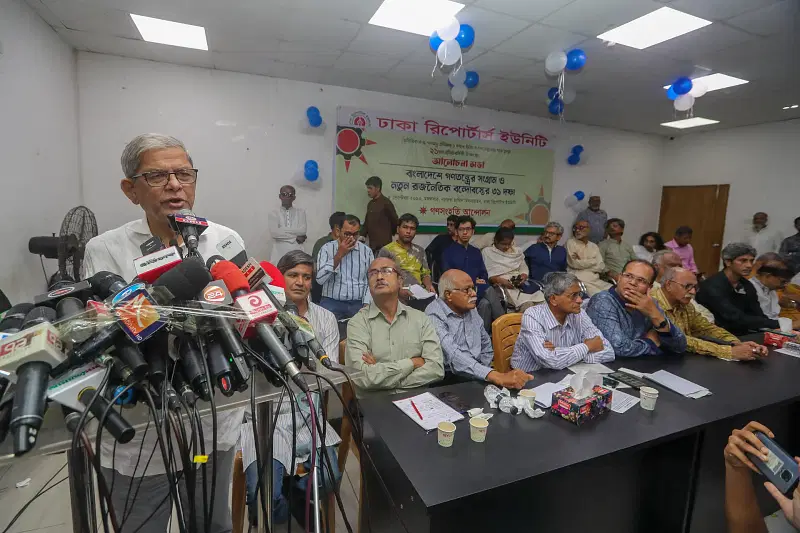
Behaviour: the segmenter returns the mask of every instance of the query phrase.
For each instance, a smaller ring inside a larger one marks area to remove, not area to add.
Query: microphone
[[[0,322],[0,340],[16,333],[20,331],[26,315],[34,308],[34,305],[30,303],[20,303],[10,308],[6,313]]]
[[[111,272],[105,271],[100,271],[87,279],[94,295],[104,300],[118,293],[127,287],[127,282],[120,276]]]
[[[221,364],[223,360],[218,357],[218,351],[214,356],[216,362],[212,363],[211,355],[212,351],[212,346],[221,343],[224,351],[230,354],[230,361],[225,360],[226,364],[230,363],[228,367],[238,384],[237,390],[246,390],[242,386],[246,387],[246,383],[250,376],[250,371],[245,362],[246,351],[229,319],[223,316],[217,315],[212,318],[215,330],[209,340],[209,365],[220,369],[225,365]],[[217,281],[212,281],[203,290],[196,299],[204,309],[215,310],[224,307],[228,309],[232,302],[232,298],[224,283]]]
[[[333,364],[325,350],[316,338],[312,325],[299,315],[299,311],[296,305],[291,301],[287,301],[285,308],[287,313],[293,320],[297,326],[297,333],[317,360],[324,366],[329,369],[333,369]]]
[[[35,445],[46,407],[46,391],[49,372],[53,366],[60,364],[65,360],[58,331],[51,323],[55,318],[55,311],[46,307],[35,307],[27,315],[19,333],[0,341],[0,370],[17,372],[17,381],[11,413],[9,427],[12,433],[14,452],[17,457],[31,450]]]
[[[215,381],[219,390],[227,397],[232,396],[236,391],[233,386],[232,369],[228,357],[225,355],[223,347],[213,335],[208,335],[206,344],[207,348],[207,361],[210,374]]]
[[[241,268],[247,260],[247,254],[245,250],[238,240],[233,235],[229,235],[227,238],[219,242],[217,246],[217,250],[223,259],[233,262],[237,267]]]
[[[195,216],[191,210],[186,209],[182,209],[174,214],[167,215],[172,229],[182,236],[190,257],[201,257],[197,249],[199,245],[199,237],[209,226],[207,219]]]
[[[175,341],[179,357],[176,363],[179,371],[191,386],[193,391],[201,398],[206,401],[210,401],[211,395],[211,391],[208,380],[202,364],[202,355],[194,339],[188,338],[177,338]]]
[[[145,378],[148,374],[149,368],[138,346],[128,339],[123,336],[115,345],[115,350],[113,355],[121,361],[129,370],[129,374],[126,381],[133,382],[138,382]]]
[[[252,326],[257,335],[264,343],[271,354],[279,369],[286,373],[303,392],[308,392],[308,387],[293,359],[286,348],[280,341],[270,326],[277,314],[277,308],[271,303],[264,290],[249,292],[249,285],[247,280],[240,270],[232,262],[218,262],[212,269],[212,275],[215,279],[222,280],[235,299],[235,306],[246,313],[247,318],[237,322],[239,333],[244,337]]]
[[[152,284],[164,273],[170,270],[179,264],[182,260],[177,247],[172,246],[145,255],[134,260],[134,268],[137,275],[137,279]]]
[[[110,404],[108,400],[99,393],[98,388],[106,371],[104,367],[93,362],[74,369],[57,379],[52,380],[46,391],[47,398],[63,406],[76,411],[84,411],[91,402],[90,411],[99,421]],[[111,408],[106,416],[104,427],[119,443],[127,443],[134,437],[135,430],[117,411]],[[97,397],[92,404],[92,399]]]
[[[141,253],[146,256],[147,255],[158,251],[164,248],[164,246],[160,238],[153,236],[142,244],[140,247]]]

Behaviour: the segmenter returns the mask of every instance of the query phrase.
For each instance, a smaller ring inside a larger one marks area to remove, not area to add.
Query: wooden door
[[[718,272],[725,224],[729,187],[728,183],[720,185],[684,186],[663,186],[659,223],[659,232],[666,242],[672,239],[676,228],[684,225],[693,228],[692,245],[698,270],[708,275]]]

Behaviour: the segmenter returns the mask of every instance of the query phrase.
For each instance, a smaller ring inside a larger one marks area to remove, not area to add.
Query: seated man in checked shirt
[[[579,362],[598,363],[614,361],[614,350],[586,313],[581,309],[582,295],[577,276],[571,273],[561,272],[552,272],[544,276],[544,293],[546,304],[532,307],[526,310],[522,319],[522,326],[514,348],[511,362],[512,368],[527,371],[533,371],[541,368],[562,369]]]
[[[456,381],[459,377],[472,380],[487,381],[501,387],[520,389],[533,377],[519,369],[501,373],[490,367],[494,354],[489,336],[483,325],[483,320],[476,310],[477,298],[475,287],[469,275],[461,270],[450,269],[441,276],[438,287],[440,297],[428,305],[426,313],[430,318],[440,340],[447,374],[453,375]]]

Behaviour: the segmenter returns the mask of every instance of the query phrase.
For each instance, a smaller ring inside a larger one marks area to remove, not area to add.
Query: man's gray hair
[[[545,275],[544,280],[544,286],[543,290],[545,301],[548,302],[551,296],[557,296],[562,294],[574,284],[578,283],[578,279],[574,274],[566,272],[552,272]]]
[[[732,261],[739,257],[746,255],[751,255],[755,258],[757,256],[757,252],[755,248],[745,243],[738,242],[736,243],[731,243],[724,247],[721,254],[723,261]]]
[[[442,274],[438,283],[438,289],[440,298],[445,298],[445,293],[449,291],[453,291],[455,288],[454,277],[453,273],[458,272],[455,270],[449,270]]]
[[[546,225],[544,229],[546,232],[547,228],[554,228],[559,234],[563,234],[564,230],[563,226],[559,223],[555,221],[551,221],[546,224]]]
[[[122,171],[127,179],[135,175],[140,165],[141,155],[146,151],[158,149],[177,148],[183,149],[186,153],[191,165],[193,165],[192,159],[182,142],[176,138],[171,136],[155,133],[146,133],[136,137],[127,144],[122,153],[121,160]]]
[[[301,250],[291,250],[281,257],[276,266],[282,274],[294,268],[299,265],[304,264],[311,266],[314,270],[314,260],[309,254]]]
[[[659,268],[664,257],[669,254],[673,254],[678,255],[675,251],[669,248],[665,248],[667,249],[660,250],[654,253],[652,260],[652,265],[657,269]]]
[[[678,273],[687,272],[688,270],[682,267],[672,267],[666,269],[663,275],[662,281],[662,285],[669,281],[674,281]]]

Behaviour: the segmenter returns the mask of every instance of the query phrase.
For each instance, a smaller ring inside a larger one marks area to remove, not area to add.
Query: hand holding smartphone
[[[783,494],[789,494],[797,485],[800,478],[800,468],[794,458],[785,451],[776,443],[764,433],[756,430],[755,435],[764,445],[767,449],[767,460],[763,461],[758,457],[749,453],[747,454],[749,459],[768,480]]]

